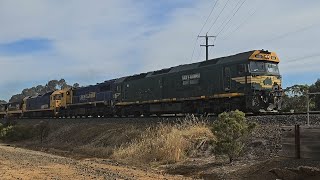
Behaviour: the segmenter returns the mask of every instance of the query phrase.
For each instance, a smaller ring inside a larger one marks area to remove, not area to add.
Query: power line
[[[320,25],[320,23],[315,23],[317,24],[312,24],[308,26],[300,28],[296,30],[289,32],[284,33],[280,35],[273,37],[275,38],[270,38],[263,41],[258,42],[251,46],[260,46],[264,44],[269,43],[273,41],[285,38],[288,36],[308,30],[315,27],[316,26]],[[242,47],[241,50],[239,47],[238,51],[243,51]]]
[[[236,4],[233,8],[233,9],[229,11],[231,13],[225,18],[225,22],[224,20],[219,27],[218,26],[217,30],[221,29],[222,26],[226,23],[228,18],[232,16],[233,12],[235,11],[239,4],[240,4],[241,0],[238,0]]]
[[[290,59],[283,63],[284,64],[286,64],[299,61],[303,59],[309,59],[315,57],[319,57],[320,55],[320,53],[315,53],[317,54],[313,54],[300,57],[296,58]]]
[[[193,58],[196,46],[199,36],[198,38],[198,35],[195,41],[192,53],[191,58],[191,62],[193,59]]]
[[[218,37],[218,36],[222,31],[230,22],[232,19],[236,14],[242,6],[246,1],[247,0],[244,0],[240,5],[241,0],[239,0],[235,6],[232,10],[231,12],[233,12],[236,8],[236,10],[229,19],[230,20],[226,21],[223,23],[221,25],[218,29],[220,29],[222,26],[222,28],[218,33],[217,35],[216,33],[216,37]],[[228,0],[225,5],[223,9],[222,10],[219,15],[220,15],[223,10],[224,10],[229,1],[230,0]],[[213,25],[212,25],[209,30],[210,31]],[[212,46],[210,50],[213,48]]]
[[[233,18],[243,5],[246,1],[247,0],[244,0],[237,9],[227,22],[223,27],[217,34],[216,36],[218,36],[228,24],[229,22],[230,24],[230,22]],[[238,3],[236,6],[237,8]]]
[[[198,36],[199,36],[207,23],[209,19],[212,14],[212,13],[216,6],[219,0],[216,0],[214,5],[211,10],[211,11],[207,18],[200,31],[198,34]]]
[[[203,48],[200,48],[198,55],[197,60],[199,60],[203,50]],[[200,44],[202,44],[205,42],[203,41],[204,42]]]
[[[212,54],[213,51],[214,53],[213,48],[212,46],[210,50],[211,56],[213,56],[213,52]],[[214,44],[216,39],[215,37],[213,40],[212,38],[212,42],[209,43]]]
[[[243,21],[241,21],[241,23],[232,31],[230,31],[230,33],[225,34],[223,38],[220,40],[225,40],[238,30],[250,20],[250,16],[251,17],[257,12],[258,8],[256,8],[252,13],[245,17]]]
[[[209,32],[217,21],[220,16],[226,7],[227,5],[230,0],[228,0],[221,11],[220,12],[212,24],[207,32],[208,35]]]
[[[293,34],[305,31],[316,26],[320,24],[320,23],[315,23],[317,24],[308,25],[310,26],[300,28],[294,31],[284,33],[275,37],[276,38],[271,38],[261,42],[260,44],[268,43],[273,41],[276,40],[281,39]]]
[[[205,22],[200,30],[200,32],[199,32],[195,41],[192,53],[191,60],[192,62],[194,54],[196,46],[199,36],[203,30],[205,26],[210,18],[213,12],[213,11],[215,8],[219,0],[216,0],[207,18]]]

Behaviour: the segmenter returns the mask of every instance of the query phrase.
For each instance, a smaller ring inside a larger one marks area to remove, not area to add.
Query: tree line
[[[71,87],[78,88],[79,86],[79,84],[78,83],[74,83],[73,85],[66,84],[68,83],[63,79],[59,79],[61,80],[52,80],[48,81],[45,85],[38,85],[30,88],[26,88],[21,91],[23,92],[14,95],[10,98],[9,102],[15,102],[23,100],[25,97],[32,96],[41,95],[50,92],[55,91],[60,89],[71,88]],[[6,103],[6,101],[2,100],[0,100],[0,104],[2,103]]]
[[[315,92],[320,92],[320,79],[318,79],[314,84],[310,85],[294,85],[286,88],[284,91],[285,94],[283,100],[283,105],[282,110],[284,111],[288,111],[293,110],[296,112],[306,112],[307,110],[307,93],[310,92],[310,93]],[[309,105],[311,110],[320,110],[320,95],[310,95],[310,101]]]

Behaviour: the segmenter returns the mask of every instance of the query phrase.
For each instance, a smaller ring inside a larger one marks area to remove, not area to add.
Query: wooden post
[[[295,125],[295,155],[297,159],[300,159],[300,127],[299,125]]]
[[[310,103],[309,105],[310,102],[309,97],[310,99],[309,94],[307,94],[307,125],[310,126]]]

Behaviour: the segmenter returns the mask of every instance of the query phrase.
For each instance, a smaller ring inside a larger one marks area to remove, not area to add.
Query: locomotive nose
[[[270,97],[274,98],[273,99],[273,100],[269,105],[267,109],[270,111],[273,110],[281,110],[282,98],[283,92],[281,86],[275,82],[273,85],[272,90],[270,94]]]

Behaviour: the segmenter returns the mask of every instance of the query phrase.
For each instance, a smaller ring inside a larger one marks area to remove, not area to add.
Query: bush
[[[133,163],[138,164],[148,164],[153,162],[162,163],[173,163],[181,160],[191,155],[194,150],[199,149],[203,145],[214,140],[215,138],[208,125],[202,121],[199,120],[193,116],[186,118],[182,123],[173,125],[167,124],[160,124],[156,127],[147,129],[138,140],[134,140],[131,144],[123,145],[121,147],[114,151],[113,157],[118,160],[122,160]]]
[[[10,125],[1,129],[0,138],[6,141],[18,141],[28,139],[32,137],[33,137],[33,131],[32,127],[22,126],[16,125],[18,126],[12,126]]]
[[[11,141],[9,142],[16,141],[20,141],[28,139],[35,137],[39,137],[39,139],[41,142],[42,144],[43,139],[48,135],[49,129],[48,123],[41,121],[40,123],[33,126],[21,125],[17,124],[13,125],[8,124],[5,126],[1,124],[0,125],[0,139],[4,140],[5,141]]]
[[[8,133],[10,130],[11,132],[11,128],[12,130],[13,126],[4,126],[4,125],[0,123],[0,139],[4,139]]]
[[[34,128],[34,135],[38,137],[40,139],[40,143],[42,144],[45,137],[47,137],[49,133],[50,127],[49,128],[49,123],[46,121],[40,121],[38,124],[34,125],[33,130]]]
[[[252,131],[256,124],[247,122],[244,113],[240,111],[236,110],[237,111],[232,111],[228,113],[225,112],[220,114],[218,117],[218,119],[213,126],[212,131],[216,136],[218,141],[216,142],[215,152],[219,154],[223,154],[228,156],[230,162],[232,162],[234,158],[238,156],[242,153],[244,146],[244,141]]]

